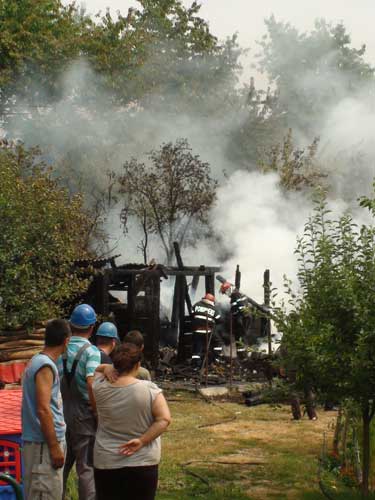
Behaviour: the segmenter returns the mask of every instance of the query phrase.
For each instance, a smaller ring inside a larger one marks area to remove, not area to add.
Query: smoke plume
[[[141,256],[137,247],[140,237],[134,224],[127,238],[123,235],[119,217],[122,201],[108,198],[108,172],[121,173],[123,163],[132,157],[143,158],[147,152],[163,143],[186,137],[195,152],[210,164],[214,175],[220,182],[217,201],[210,215],[211,223],[221,248],[209,241],[199,241],[196,247],[183,249],[184,263],[192,265],[221,265],[227,278],[233,280],[236,263],[241,266],[243,291],[261,302],[263,294],[262,285],[263,270],[270,268],[273,286],[281,288],[284,273],[293,278],[296,272],[296,263],[293,253],[297,235],[301,233],[312,207],[310,197],[303,192],[286,194],[281,188],[276,174],[262,174],[251,165],[247,171],[226,154],[232,131],[246,115],[245,107],[228,112],[228,106],[224,106],[225,90],[219,86],[211,90],[206,112],[198,111],[186,103],[181,112],[173,113],[174,108],[181,109],[181,95],[150,96],[145,104],[133,103],[121,108],[113,106],[110,96],[103,91],[100,79],[85,62],[79,61],[64,75],[64,92],[60,101],[37,111],[29,109],[27,120],[23,115],[14,117],[8,127],[8,133],[23,140],[28,145],[38,144],[49,152],[51,162],[58,163],[59,173],[72,191],[83,189],[93,210],[96,202],[107,204],[108,211],[104,225],[111,237],[110,246],[116,246],[116,253],[122,253],[122,262],[141,261]],[[360,219],[366,215],[357,208],[357,197],[370,193],[374,172],[375,150],[375,110],[372,91],[365,87],[355,95],[348,95],[341,74],[330,69],[328,74],[322,70],[319,75],[308,74],[300,83],[302,90],[317,96],[327,92],[327,80],[336,95],[330,104],[312,125],[309,116],[300,117],[299,123],[290,123],[300,147],[305,147],[314,137],[306,137],[305,125],[309,124],[320,138],[319,162],[331,185],[330,202],[335,213],[348,209],[353,209]],[[151,255],[161,262],[164,256],[154,239]]]

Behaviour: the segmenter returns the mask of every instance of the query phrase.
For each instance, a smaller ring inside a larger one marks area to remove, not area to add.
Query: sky
[[[323,18],[335,22],[343,21],[352,38],[353,44],[358,47],[365,43],[367,47],[367,61],[375,65],[375,31],[373,27],[373,20],[375,16],[375,0],[256,0],[201,0],[201,16],[208,21],[212,32],[221,39],[238,32],[240,45],[250,48],[256,53],[255,40],[259,40],[265,32],[263,20],[273,14],[280,20],[288,21],[302,31],[311,29],[316,18]],[[139,4],[134,0],[85,0],[84,4],[90,13],[95,13],[100,10],[104,11],[108,6],[114,13],[118,10],[125,14],[128,8]],[[192,0],[183,0],[184,5],[190,5]]]

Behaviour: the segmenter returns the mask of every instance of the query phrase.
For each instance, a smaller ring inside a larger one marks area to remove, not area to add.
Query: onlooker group
[[[109,322],[102,323],[97,332],[97,348],[90,341],[96,321],[96,314],[92,307],[82,303],[74,309],[69,322],[57,319],[47,323],[44,350],[33,357],[25,371],[23,382],[22,425],[23,430],[24,488],[26,500],[43,499],[60,500],[65,497],[67,481],[72,465],[76,464],[78,483],[79,500],[117,500],[125,497],[134,500],[152,500],[155,495],[160,457],[160,435],[170,423],[169,409],[160,389],[151,382],[150,372],[140,366],[144,344],[142,333],[135,330],[128,333],[124,344],[120,345],[116,326]],[[97,411],[99,418],[99,428],[97,421]]]

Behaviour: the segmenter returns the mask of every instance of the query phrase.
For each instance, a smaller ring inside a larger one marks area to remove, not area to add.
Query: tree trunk
[[[342,409],[340,405],[337,417],[335,429],[334,433],[333,446],[333,451],[336,456],[340,455],[339,454],[339,443],[340,435],[342,427]]]
[[[362,481],[362,493],[365,498],[369,495],[369,484],[370,462],[370,426],[371,420],[368,403],[363,407],[362,414],[363,438],[363,458]]]

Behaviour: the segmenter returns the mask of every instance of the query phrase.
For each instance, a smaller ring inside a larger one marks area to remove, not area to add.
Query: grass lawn
[[[312,500],[325,498],[320,492],[317,481],[317,459],[321,449],[324,432],[330,444],[336,413],[319,411],[319,420],[312,422],[306,418],[298,422],[292,421],[289,408],[285,406],[277,409],[265,405],[249,408],[244,405],[231,402],[221,402],[217,404],[211,404],[198,397],[185,392],[166,393],[172,413],[173,422],[168,431],[163,437],[162,461],[160,469],[160,479],[157,500],[183,500],[194,499],[217,500],[234,500],[297,499]],[[70,479],[71,500],[76,500],[74,478]],[[205,482],[198,478],[195,474],[200,476]]]
[[[290,499],[313,500],[324,499],[318,485],[318,459],[325,434],[329,446],[331,442],[336,413],[319,411],[319,419],[313,423],[306,418],[298,422],[292,421],[289,408],[285,406],[276,409],[267,405],[250,408],[233,402],[208,403],[199,397],[186,392],[166,393],[172,413],[173,423],[162,439],[162,460],[160,470],[160,478],[157,500],[187,500],[191,499],[218,500],[243,500]],[[75,478],[72,474],[69,486],[69,500],[77,500]],[[360,496],[347,492],[330,496],[336,500],[356,499]],[[332,483],[332,478],[327,477],[327,483]]]
[[[319,420],[311,423],[308,419],[297,422],[292,421],[288,406],[277,409],[265,405],[249,408],[241,404],[231,403],[210,404],[197,397],[186,398],[186,394],[179,395],[183,401],[178,401],[179,397],[175,394],[171,398],[170,405],[174,422],[163,441],[163,452],[158,499],[163,500],[199,498],[206,499],[273,499],[322,498],[317,483],[317,458],[321,448],[324,431],[331,436],[335,413],[321,412]],[[209,486],[196,478],[186,474],[186,469],[180,465],[189,462],[188,471],[196,473],[209,481]],[[218,425],[204,427],[211,423]]]

